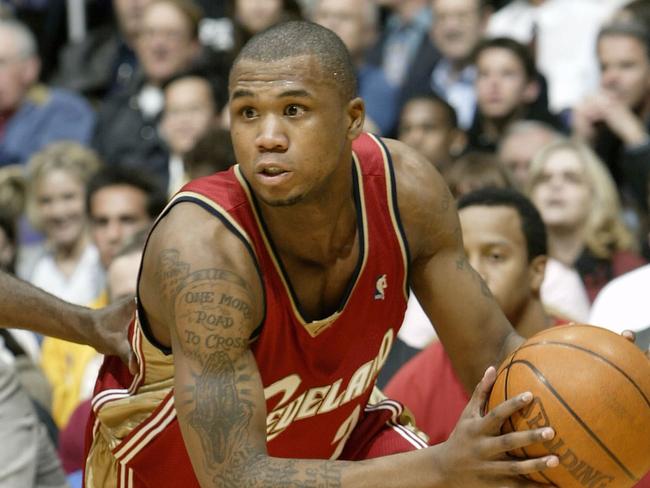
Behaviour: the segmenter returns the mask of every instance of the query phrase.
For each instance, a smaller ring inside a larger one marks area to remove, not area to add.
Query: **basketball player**
[[[508,401],[483,418],[481,411],[496,371],[489,367],[449,441],[439,446],[358,463],[323,459],[361,459],[398,428],[372,430],[373,411],[400,408],[393,401],[366,409],[372,384],[406,305],[407,277],[420,299],[469,386],[480,380],[482,370],[520,343],[481,280],[464,258],[458,222],[450,197],[432,165],[402,145],[361,134],[363,102],[354,96],[354,80],[344,47],[329,31],[306,23],[287,23],[260,34],[242,51],[231,76],[231,111],[233,140],[241,167],[190,184],[174,199],[153,230],[145,253],[139,287],[140,310],[129,331],[139,368],[133,376],[115,360],[105,363],[93,405],[96,417],[86,479],[87,486],[511,486],[537,486],[516,476],[558,465],[556,456],[512,462],[504,452],[552,437],[550,428],[499,436],[501,422],[532,399],[527,393]],[[71,338],[88,335],[76,325],[61,333]],[[55,316],[77,321],[84,315],[67,309]]]
[[[86,486],[535,486],[517,475],[558,465],[557,456],[517,461],[508,459],[506,451],[553,437],[552,428],[499,436],[501,422],[531,399],[524,393],[483,418],[480,413],[495,370],[484,371],[523,340],[511,328],[482,281],[466,261],[452,199],[431,163],[400,143],[380,140],[362,132],[365,105],[355,94],[354,69],[343,44],[331,31],[307,22],[291,22],[274,27],[251,40],[238,57],[230,77],[231,134],[239,167],[191,183],[176,195],[156,223],[145,250],[139,282],[139,310],[130,332],[139,368],[134,376],[118,361],[105,362],[93,402],[92,441],[86,465]],[[413,433],[393,426],[401,407],[392,401],[368,405],[375,379],[402,320],[410,281],[411,285],[438,331],[468,388],[482,380],[453,437],[444,445],[358,463],[341,462],[414,449],[421,444]]]

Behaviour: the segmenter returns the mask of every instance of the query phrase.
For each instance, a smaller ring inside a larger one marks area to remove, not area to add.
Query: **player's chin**
[[[293,206],[301,202],[304,198],[304,194],[298,194],[296,195],[273,196],[265,195],[259,195],[260,200],[261,200],[267,205],[273,207],[288,207]]]

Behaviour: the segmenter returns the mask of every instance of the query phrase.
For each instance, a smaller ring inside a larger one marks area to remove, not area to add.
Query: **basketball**
[[[554,439],[510,452],[515,457],[539,457],[550,454],[557,455],[561,464],[557,467],[530,476],[534,481],[553,484],[561,488],[579,487],[584,488],[631,487],[650,470],[650,361],[640,349],[623,337],[604,329],[592,326],[572,324],[548,329],[532,337],[508,357],[500,367],[488,404],[488,409],[525,391],[532,391],[534,401],[504,422],[503,433],[552,426],[556,433]]]

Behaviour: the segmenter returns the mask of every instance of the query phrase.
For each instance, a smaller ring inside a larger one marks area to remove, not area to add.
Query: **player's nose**
[[[268,115],[261,120],[259,126],[259,130],[255,141],[259,150],[264,151],[272,151],[285,150],[288,146],[288,139],[282,123],[278,118],[272,115]]]

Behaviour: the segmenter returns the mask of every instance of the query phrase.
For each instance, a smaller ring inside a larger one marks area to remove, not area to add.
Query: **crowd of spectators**
[[[365,102],[367,131],[398,139],[419,151],[441,172],[455,198],[465,199],[465,216],[485,203],[470,196],[485,187],[508,189],[499,204],[525,221],[530,203],[538,210],[547,240],[531,289],[538,317],[594,323],[618,332],[626,328],[636,330],[641,347],[650,344],[650,309],[644,306],[644,290],[650,289],[650,59],[650,7],[642,0],[85,0],[83,36],[66,38],[70,1],[0,0],[0,268],[74,303],[100,308],[121,296],[134,294],[138,261],[148,229],[169,198],[189,180],[226,169],[236,162],[228,134],[228,71],[243,44],[256,33],[279,22],[302,18],[324,25],[338,34],[349,50],[358,76],[358,92]],[[64,486],[53,448],[57,447],[69,484],[78,484],[83,428],[90,407],[88,401],[102,357],[91,348],[13,330],[0,336],[0,411],[21,420],[2,432],[34,447],[10,463],[0,459],[0,486]],[[412,296],[403,329],[378,382],[382,385],[409,359],[436,341],[434,329]],[[487,250],[491,274],[499,272],[500,255]],[[502,304],[515,326],[522,317]],[[439,345],[435,357],[446,363]],[[12,454],[0,448],[0,457]]]

